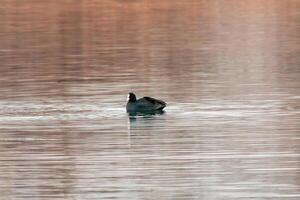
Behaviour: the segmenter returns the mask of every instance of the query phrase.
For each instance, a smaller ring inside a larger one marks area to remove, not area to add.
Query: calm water
[[[94,199],[153,199],[254,200],[300,200],[300,0],[234,0],[228,1],[200,0],[196,1],[166,0],[159,1],[117,0],[90,1],[86,0],[34,1],[1,0],[0,12],[0,200],[27,199],[65,199],[69,200]],[[140,96],[146,95],[162,99],[168,103],[165,114],[145,117],[128,118],[125,110],[126,98],[128,91],[134,91]]]

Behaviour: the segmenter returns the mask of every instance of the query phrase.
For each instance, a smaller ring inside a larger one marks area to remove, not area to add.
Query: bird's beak
[[[130,95],[128,93],[127,97],[127,101],[129,101]]]

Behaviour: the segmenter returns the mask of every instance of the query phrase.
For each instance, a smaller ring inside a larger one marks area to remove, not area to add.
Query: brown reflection
[[[227,98],[247,95],[255,84],[258,95],[265,92],[275,92],[283,87],[280,80],[282,70],[295,71],[298,62],[295,55],[299,52],[297,34],[298,30],[297,11],[298,4],[294,1],[232,1],[228,3],[213,1],[192,1],[188,3],[170,2],[110,1],[94,2],[74,1],[38,3],[6,1],[2,16],[1,28],[2,68],[3,79],[1,85],[7,89],[6,85],[12,86],[8,91],[3,89],[3,97],[13,97],[18,98],[30,93],[34,96],[47,95],[46,91],[50,91],[54,95],[62,95],[65,91],[58,91],[62,84],[56,84],[57,81],[79,81],[84,80],[128,83],[132,84],[136,81],[144,83],[148,92],[154,92],[151,87],[159,77],[174,84],[159,84],[161,90],[172,90],[172,98],[181,98],[196,93],[204,97],[207,92],[206,85],[211,84],[219,98]],[[218,81],[223,82],[223,87],[216,86],[204,79],[212,75]],[[39,87],[32,85],[33,80],[41,82]],[[173,88],[179,88],[184,94],[174,92]],[[298,81],[288,82],[298,87]],[[133,86],[133,90],[139,90],[138,86]],[[265,80],[264,84],[256,84]],[[270,88],[271,84],[277,87]],[[14,91],[19,91],[17,96]]]

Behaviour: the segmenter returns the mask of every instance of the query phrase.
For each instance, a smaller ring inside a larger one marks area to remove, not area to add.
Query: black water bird
[[[164,101],[160,100],[150,97],[145,97],[138,99],[137,99],[135,94],[133,93],[129,93],[128,95],[128,99],[126,107],[127,112],[133,114],[137,113],[146,114],[151,114],[162,113],[164,108],[166,107],[166,103]]]

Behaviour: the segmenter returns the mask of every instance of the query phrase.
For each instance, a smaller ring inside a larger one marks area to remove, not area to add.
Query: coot
[[[127,112],[130,113],[147,113],[162,112],[162,110],[166,107],[166,103],[164,101],[160,100],[150,97],[145,97],[138,99],[136,99],[136,95],[133,93],[129,93],[128,95],[128,99],[126,107]]]

